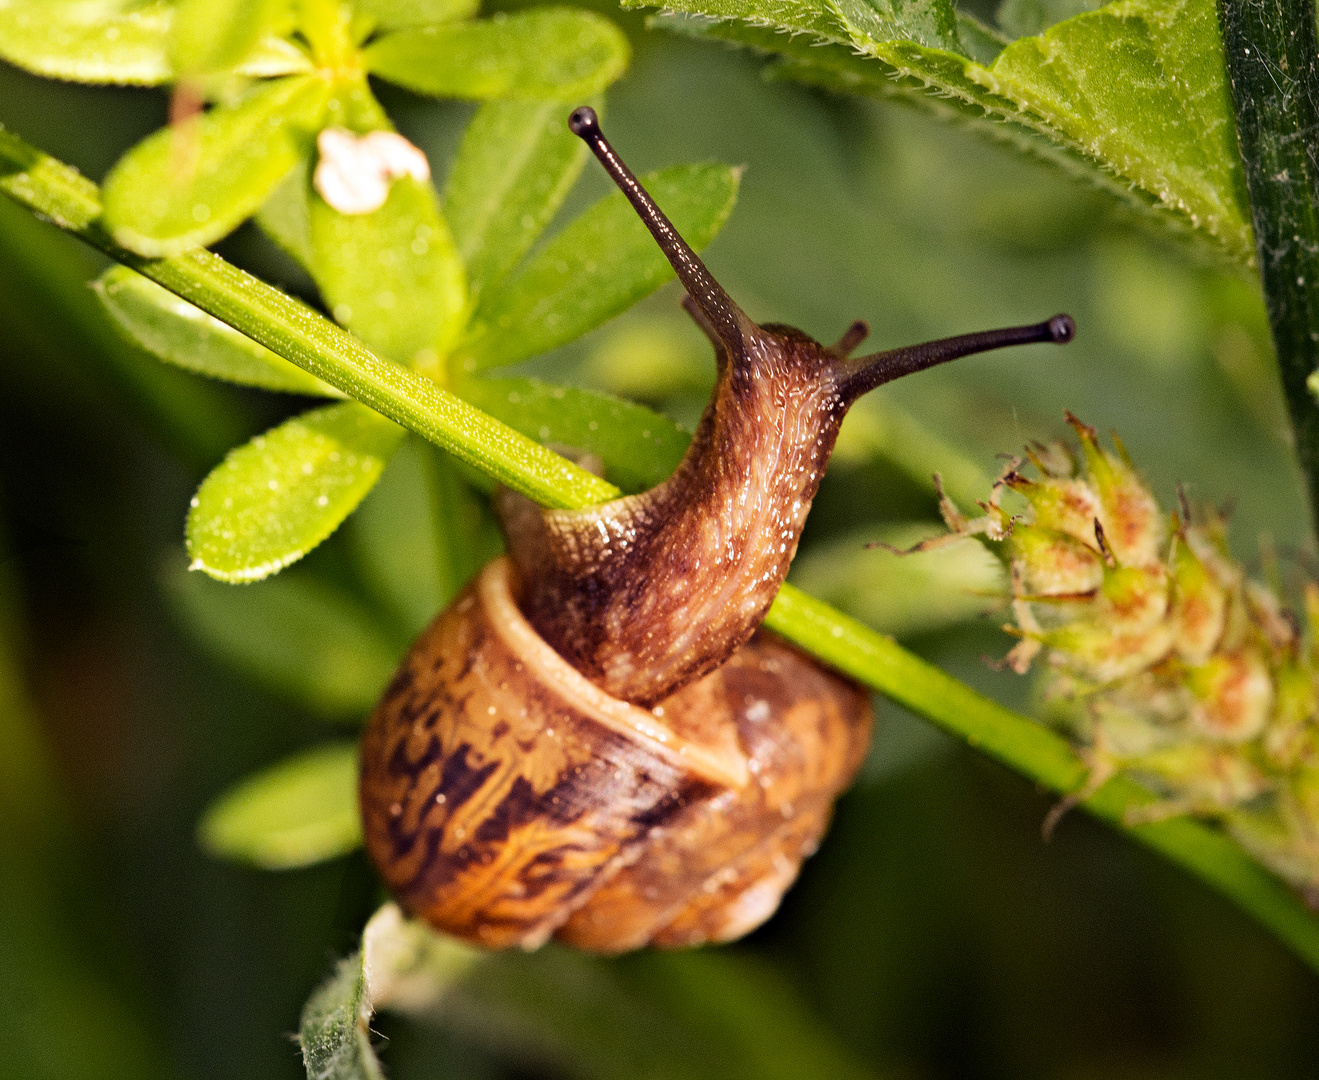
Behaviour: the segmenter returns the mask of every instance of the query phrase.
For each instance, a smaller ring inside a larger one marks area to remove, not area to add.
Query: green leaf
[[[308,1080],[384,1080],[384,1073],[371,1045],[369,1023],[374,1010],[370,997],[361,952],[340,961],[333,976],[318,988],[305,1005],[301,1015],[298,1036]]]
[[[175,75],[168,58],[168,46],[176,7],[162,0],[138,4],[128,0],[0,0],[0,59],[45,77],[92,83],[155,85],[169,81]],[[310,70],[308,58],[288,41],[267,37],[250,50],[238,73],[254,77],[266,77]]]
[[[289,869],[307,866],[350,852],[362,843],[357,794],[357,744],[339,743],[304,751],[239,783],[210,806],[198,827],[201,845],[214,855],[249,862],[267,869]]]
[[[417,27],[469,18],[479,10],[479,0],[355,0],[354,9],[359,16],[372,20],[378,30],[393,30]]]
[[[12,0],[0,6],[0,58],[42,76],[85,82],[152,85],[166,82],[172,75],[166,49],[174,6],[163,1],[132,8],[124,3],[79,3],[74,0]]]
[[[352,536],[361,574],[401,624],[409,638],[420,632],[487,560],[500,552],[500,538],[474,496],[458,476],[451,459],[419,439],[408,439],[393,457],[381,480],[354,516]]]
[[[1006,48],[990,70],[986,85],[1042,119],[1104,165],[1114,169],[1235,250],[1249,252],[1251,243],[1247,212],[1241,198],[1242,178],[1233,131],[1215,7],[1211,0],[1191,0],[1174,6],[1157,0],[1126,0],[1065,21],[1037,38],[1023,39]]]
[[[854,34],[861,34],[872,40],[911,41],[930,48],[964,53],[958,32],[958,20],[951,0],[831,0],[825,7],[832,10]]]
[[[164,578],[170,600],[196,637],[216,656],[275,691],[323,716],[358,721],[371,709],[391,677],[399,659],[399,647],[356,601],[304,574],[282,575],[257,587],[240,588],[180,569]]]
[[[231,452],[202,484],[193,500],[187,523],[187,544],[195,568],[225,582],[258,581],[299,559],[328,536],[371,490],[404,435],[398,426],[357,402],[324,407],[293,419]]]
[[[1291,420],[1291,439],[1308,488],[1311,531],[1319,527],[1319,417],[1309,391],[1319,363],[1319,307],[1314,286],[1319,277],[1319,163],[1315,155],[1315,130],[1319,123],[1319,51],[1316,42],[1314,5],[1307,0],[1295,0],[1267,5],[1241,0],[1222,0],[1219,10],[1225,41],[1226,64],[1230,75],[1234,123],[1256,228],[1261,280],[1281,381]]]
[[[675,0],[664,7],[691,15],[740,20],[714,24],[689,20],[663,23],[688,34],[736,41],[782,57],[771,73],[843,92],[899,98],[1019,145],[1123,201],[1154,229],[1193,235],[1216,254],[1246,264],[1253,262],[1253,247],[1231,121],[1216,14],[1213,1],[1124,0],[1059,23],[1042,35],[1013,42],[987,67],[953,51],[884,36],[860,3],[830,5],[828,11],[749,0]]]
[[[444,195],[444,205],[457,246],[467,268],[469,287],[474,298],[501,282],[518,263],[552,218],[576,180],[590,152],[582,141],[568,131],[564,108],[558,103],[499,101],[482,104],[467,127],[450,173]],[[603,99],[595,98],[592,102],[600,112]]]
[[[328,95],[324,80],[308,76],[297,76],[260,85],[237,106],[218,106],[191,123],[159,130],[128,152],[108,174],[103,189],[105,223],[120,244],[140,254],[156,259],[207,244],[223,237],[254,212],[307,152]]]
[[[551,99],[566,103],[598,93],[621,75],[630,57],[626,37],[609,21],[591,12],[565,8],[541,8],[510,15],[499,14],[480,22],[434,25],[384,35],[364,49],[364,61],[370,73],[424,95],[475,99]]]
[[[170,31],[174,24],[174,4],[151,0],[144,4],[126,0],[0,0],[0,59],[49,79],[68,79],[81,83],[114,83],[147,86],[168,82],[175,74],[169,60]],[[266,37],[250,49],[236,72],[256,79],[311,70],[310,62],[298,47],[277,37]]]
[[[525,378],[490,380],[472,378],[460,382],[455,388],[459,396],[525,434],[544,442],[570,447],[598,456],[606,465],[606,477],[627,492],[639,492],[654,486],[669,477],[687,449],[691,436],[662,414],[619,398],[589,390],[560,387]]]
[[[670,265],[621,192],[613,192],[583,213],[546,245],[521,272],[481,300],[469,338],[455,352],[455,369],[462,371],[513,364],[566,343],[610,319],[675,276]],[[641,179],[678,231],[698,251],[720,231],[736,200],[741,170],[718,164],[675,166]]]
[[[277,29],[278,24],[287,20],[290,0],[179,0],[172,23],[168,48],[171,65],[177,74],[187,76],[208,74],[236,67],[247,58],[260,41]]]
[[[108,271],[92,285],[102,304],[124,336],[161,360],[208,377],[270,390],[318,396],[341,397],[341,393],[271,351],[132,270],[121,266]]]
[[[739,20],[777,30],[841,42],[854,38],[891,42],[906,41],[959,54],[962,50],[957,31],[957,17],[950,0],[876,0],[873,4],[863,0],[677,0],[662,4],[666,11],[686,13],[719,20]],[[628,0],[624,7],[650,6],[639,0]]]
[[[806,590],[877,630],[900,638],[944,628],[1003,607],[1005,586],[1002,564],[977,541],[967,540],[925,552],[902,555],[880,548],[867,549],[866,544],[878,540],[902,550],[944,531],[941,525],[926,522],[888,525],[841,536],[802,551],[792,565],[792,580],[798,588]]]
[[[310,201],[312,164],[309,157],[301,161],[273,190],[256,214],[256,223],[273,241],[310,273],[315,261],[310,232]]]
[[[405,177],[393,181],[385,204],[371,214],[341,215],[314,193],[308,203],[313,276],[336,319],[359,336],[377,352],[405,364],[416,359],[423,350],[429,350],[431,364],[444,352],[466,318],[466,283],[464,269],[430,184]]]
[[[387,903],[370,919],[363,932],[360,951],[339,962],[333,975],[317,989],[302,1010],[298,1036],[308,1080],[383,1080],[384,1075],[370,1042],[370,1021],[377,1007],[401,1001],[418,1010],[434,1005],[444,994],[448,986],[470,968],[480,963],[485,953],[427,929],[422,923],[405,920],[395,903]]]

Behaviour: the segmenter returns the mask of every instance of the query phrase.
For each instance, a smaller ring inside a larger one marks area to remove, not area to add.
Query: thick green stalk
[[[1220,0],[1218,4],[1237,138],[1248,187],[1258,263],[1282,382],[1292,422],[1298,458],[1307,479],[1312,521],[1319,510],[1319,408],[1306,382],[1319,366],[1319,53],[1312,0]]]
[[[72,169],[0,129],[0,191],[110,256],[139,272],[351,396],[433,442],[479,470],[544,505],[565,508],[588,505],[618,496],[618,489],[485,414],[415,372],[375,356],[360,341],[303,304],[201,248],[173,258],[149,260],[121,248],[97,222],[102,210],[97,186]]]
[[[331,322],[208,252],[200,251],[168,260],[146,261],[118,248],[96,223],[100,203],[95,185],[11,135],[0,130],[0,190],[319,377],[425,437],[503,483],[546,505],[569,508],[586,506],[617,496],[618,490],[522,436],[413,373],[379,359]],[[768,615],[766,625],[809,652],[1052,791],[1067,794],[1083,786],[1088,768],[1058,735],[988,699],[882,636],[786,584]],[[1235,900],[1319,971],[1319,923],[1291,891],[1217,830],[1185,818],[1134,827],[1124,821],[1126,810],[1149,802],[1153,796],[1129,781],[1113,779],[1081,805],[1166,855]]]

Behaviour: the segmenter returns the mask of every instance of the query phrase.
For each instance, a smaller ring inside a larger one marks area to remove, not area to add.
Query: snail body
[[[828,347],[789,327],[754,324],[724,292],[604,140],[593,112],[583,107],[569,121],[624,191],[672,263],[688,294],[684,304],[716,347],[717,386],[688,452],[671,478],[650,491],[581,511],[549,511],[507,491],[496,501],[510,554],[490,564],[417,640],[369,721],[362,741],[360,790],[366,847],[403,908],[448,932],[485,946],[534,948],[552,936],[591,951],[618,952],[647,945],[680,946],[738,938],[768,917],[825,830],[833,803],[863,760],[872,722],[866,692],[758,627],[786,574],[844,414],[860,394],[894,377],[966,354],[1028,341],[1070,340],[1071,319],[959,337],[853,360],[849,354],[867,333],[861,322]]]

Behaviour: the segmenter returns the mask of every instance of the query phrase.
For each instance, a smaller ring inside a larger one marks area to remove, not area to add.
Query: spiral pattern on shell
[[[871,721],[867,694],[763,631],[718,670],[647,710],[605,695],[547,648],[517,609],[511,565],[498,559],[421,636],[370,720],[364,737],[361,791],[367,848],[404,908],[452,934],[489,947],[536,947],[552,935],[590,951],[615,952],[652,944],[676,946],[735,939],[768,917],[825,830],[833,800],[851,779],[865,753]]]

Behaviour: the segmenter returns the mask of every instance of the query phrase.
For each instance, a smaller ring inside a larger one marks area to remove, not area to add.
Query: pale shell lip
[[[749,777],[746,758],[736,751],[720,752],[679,738],[650,712],[608,695],[572,667],[540,637],[519,610],[510,591],[511,563],[505,556],[488,563],[477,581],[477,593],[492,623],[511,651],[543,678],[543,685],[551,689],[567,704],[595,720],[603,726],[638,743],[657,756],[702,779],[735,789],[745,786]]]

